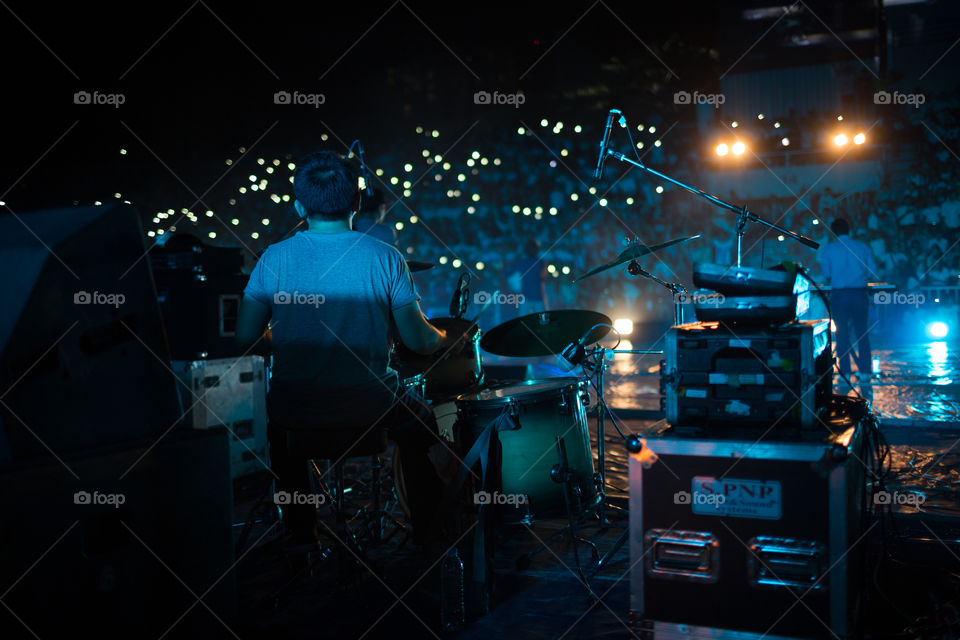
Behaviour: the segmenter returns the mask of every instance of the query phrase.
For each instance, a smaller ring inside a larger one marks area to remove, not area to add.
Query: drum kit
[[[441,436],[460,461],[461,482],[477,467],[483,467],[463,489],[477,496],[487,495],[486,504],[475,497],[478,515],[487,507],[491,521],[501,526],[527,525],[548,520],[566,519],[568,524],[545,542],[567,535],[589,545],[598,571],[613,553],[600,557],[594,544],[576,535],[578,527],[596,524],[602,527],[617,524],[607,519],[608,512],[622,510],[610,502],[606,495],[605,446],[605,416],[613,417],[603,399],[603,375],[609,353],[662,354],[662,350],[608,349],[597,344],[615,330],[609,317],[593,310],[574,309],[547,311],[516,317],[483,333],[476,323],[485,308],[472,321],[459,316],[465,311],[465,285],[462,277],[451,305],[452,317],[430,319],[431,324],[458,337],[452,345],[427,356],[417,354],[396,343],[391,365],[400,372],[405,391],[421,397],[433,408]],[[485,374],[482,352],[513,358],[561,357],[584,372],[579,376],[518,380],[489,380]],[[693,235],[650,246],[633,241],[612,261],[588,271],[573,283],[656,251],[697,238]],[[592,386],[596,396],[596,452],[591,444],[588,418]],[[404,506],[404,477],[395,455],[394,471],[399,503]],[[520,560],[524,565],[534,553],[529,553]],[[478,485],[476,478],[489,478]],[[578,553],[577,566],[582,578]]]

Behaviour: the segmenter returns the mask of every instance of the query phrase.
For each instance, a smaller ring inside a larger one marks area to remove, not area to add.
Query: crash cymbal
[[[588,310],[557,310],[521,316],[494,327],[482,337],[480,344],[483,349],[490,353],[515,357],[533,357],[560,354],[570,343],[578,340],[594,326],[601,323],[608,325],[612,323],[610,318],[601,313]],[[610,331],[610,327],[598,327],[590,333],[585,344],[590,344],[602,338]]]
[[[412,260],[406,260],[406,264],[411,272],[415,272],[427,270],[432,268],[436,265],[434,263],[422,261]]]
[[[632,242],[612,261],[597,267],[580,276],[573,279],[574,283],[596,274],[630,261],[668,247],[701,237],[699,234],[693,236],[676,238],[660,244],[654,245],[645,245],[636,240]]]

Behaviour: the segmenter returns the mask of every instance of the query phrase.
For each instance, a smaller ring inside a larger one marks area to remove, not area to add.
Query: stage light
[[[404,226],[404,223],[400,221],[399,221],[395,223],[395,227],[397,231],[403,230]]]
[[[644,143],[643,141],[639,141],[636,146],[637,146],[638,149],[643,149],[644,147]]]
[[[252,174],[248,176],[249,181],[252,183],[256,183],[257,181],[257,177],[254,175]]]
[[[515,205],[511,208],[514,213],[518,213],[522,210],[521,209],[519,205]]]
[[[729,146],[725,143],[721,143],[716,146],[715,151],[718,156],[726,156],[729,152]]]
[[[656,127],[652,125],[649,127],[648,128],[648,132],[651,133],[655,133],[656,131]]]
[[[662,194],[664,189],[663,188],[662,186],[658,185],[655,190],[657,194]]]
[[[231,225],[232,224],[235,226],[239,225],[239,219],[235,218],[234,217],[231,221]]]
[[[764,115],[763,113],[759,113],[757,117],[759,121],[764,119]]]
[[[590,194],[595,194],[596,192],[596,188],[592,186],[588,188],[588,190]]]
[[[226,158],[225,163],[227,166],[231,166],[232,165],[232,161],[231,159],[227,159]]]
[[[404,189],[408,189],[411,188],[412,184],[410,181],[404,181],[403,186]],[[360,187],[363,188],[363,185]]]
[[[627,197],[626,200],[626,204],[629,205],[633,205],[634,203],[634,198],[632,197]]]
[[[734,121],[731,123],[731,127],[733,128],[737,128],[739,125],[740,124],[736,121]]]
[[[854,137],[854,142],[856,145],[860,145],[864,143],[865,141],[865,134],[861,132],[862,133],[857,133]]]
[[[212,239],[215,238],[216,238],[217,233],[212,231],[208,233],[208,237]]]
[[[443,265],[447,264],[448,260],[449,259],[445,256],[440,256],[439,260],[437,261],[442,265]]]
[[[437,130],[433,130],[432,132],[432,136],[433,138],[437,138],[439,135],[439,131]]]
[[[843,146],[848,143],[848,139],[846,135],[841,133],[836,135],[833,140],[836,146]]]
[[[543,210],[542,206],[538,206],[534,208],[535,213],[541,214],[543,211]]]
[[[485,157],[484,157],[480,159],[480,164],[484,166],[486,166],[488,163],[488,159]]]
[[[273,167],[268,167],[267,166],[266,171],[268,174],[272,174],[274,170]]]
[[[483,262],[477,262],[476,265],[476,269],[478,270],[482,270],[486,267],[485,266]]]
[[[212,217],[214,216],[214,212],[211,210],[207,210],[204,214],[208,217]]]
[[[615,319],[613,324],[614,328],[619,334],[623,336],[632,334],[633,330],[633,320],[624,318]]]
[[[258,232],[255,232],[251,233],[251,238],[256,239],[260,238],[259,237],[259,233]]]
[[[779,121],[778,121],[774,123],[774,128],[780,128],[781,125]]]
[[[745,151],[745,146],[743,142],[737,141],[739,142],[734,143],[731,149],[732,153],[736,155],[742,155]]]
[[[598,204],[602,207],[606,207],[607,205],[607,199],[605,198],[601,198],[600,200],[599,198]]]
[[[549,210],[550,215],[554,216],[557,215],[558,211],[559,210],[555,207],[551,207]]]
[[[569,153],[567,149],[562,149],[561,152],[561,156],[566,157],[568,154]]]
[[[289,162],[287,166],[290,171],[291,171],[295,170],[296,166],[294,162]],[[376,175],[382,175],[383,172],[382,169],[377,169],[376,173],[378,174]]]
[[[454,259],[451,264],[455,268],[460,268],[462,265],[462,261],[459,259]]]
[[[436,154],[433,159],[434,161],[439,163],[442,159],[442,155],[440,154]],[[447,168],[449,167],[444,167]]]
[[[467,209],[467,213],[471,215],[475,213],[476,209],[474,208],[476,207],[470,206]]]
[[[781,140],[781,145],[785,147],[790,145],[790,141],[788,137],[783,137]]]
[[[568,266],[563,266],[561,270],[563,274],[567,275],[568,274],[570,273],[570,267]]]
[[[545,118],[540,121],[540,125],[543,127],[549,126],[548,125],[549,123],[547,119]]]
[[[556,272],[556,267],[554,264],[550,264],[547,268],[548,272],[552,274],[552,273]]]
[[[494,158],[493,162],[495,166],[499,166],[501,164],[501,160],[498,158]]]
[[[579,133],[582,131],[582,127],[580,125],[576,125],[574,128],[575,133]]]
[[[531,215],[532,212],[530,207],[524,207],[523,210],[523,215],[527,216]]]
[[[448,162],[444,162],[442,166],[444,170],[449,170],[451,167],[450,163]]]
[[[413,216],[410,216],[409,220],[411,224],[416,224],[418,221],[419,220],[417,216],[415,215],[411,215]]]
[[[525,130],[523,127],[519,127],[517,131],[519,135],[523,135],[525,134]]]
[[[475,161],[471,158],[466,161],[466,165],[470,167],[472,167],[475,165]]]
[[[814,219],[813,222],[814,225],[818,225],[819,224],[819,220],[818,219]]]
[[[475,194],[472,195],[472,199],[475,203],[476,202],[480,200],[480,195],[475,193]]]
[[[265,162],[266,161],[262,158],[259,158],[258,157],[257,162],[259,165],[263,165]]]
[[[154,231],[150,230],[152,231],[148,231],[147,235],[149,236],[147,237],[153,237],[156,235]]]
[[[408,172],[412,171],[413,168],[411,164],[407,163],[403,167],[405,171]]]
[[[270,221],[269,218],[263,218],[261,221],[261,223],[265,226],[269,225]]]
[[[837,118],[838,121],[842,121],[843,120],[843,116],[842,115],[838,115]]]
[[[570,199],[573,201],[577,201],[579,197],[577,193],[573,193],[570,195]]]
[[[940,321],[927,324],[927,334],[931,337],[937,339],[945,338],[949,332],[949,328],[947,324]]]
[[[245,187],[241,187],[237,190],[242,194],[245,194],[247,190]]]
[[[660,140],[656,140],[654,143],[655,148],[656,147],[660,147],[661,146],[661,142]]]
[[[417,126],[416,129],[416,133],[421,134],[423,133],[423,129],[421,126]]]

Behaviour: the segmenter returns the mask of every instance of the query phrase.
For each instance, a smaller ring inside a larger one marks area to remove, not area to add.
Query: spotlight
[[[630,319],[621,318],[615,320],[613,324],[614,328],[620,335],[624,336],[632,334],[633,330],[633,321]]]
[[[857,133],[854,137],[854,143],[858,145],[864,144],[865,140],[865,134],[861,133]]]
[[[836,135],[833,140],[836,146],[843,146],[848,143],[848,139],[846,135],[841,133]]]
[[[736,155],[742,155],[745,151],[745,147],[744,143],[738,141],[732,146],[731,151]]]
[[[930,337],[937,339],[943,339],[949,334],[949,328],[947,324],[940,321],[927,324],[927,332]]]
[[[716,146],[716,154],[719,156],[726,156],[729,152],[729,146],[725,143],[721,143]]]
[[[788,137],[783,137],[781,140],[781,144],[785,147],[790,145],[790,141]]]

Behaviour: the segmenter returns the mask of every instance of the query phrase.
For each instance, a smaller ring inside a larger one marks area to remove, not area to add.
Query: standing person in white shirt
[[[876,279],[877,266],[870,248],[865,244],[850,237],[850,225],[846,219],[837,217],[829,227],[837,239],[822,248],[819,258],[822,273],[831,286],[830,307],[836,327],[836,352],[838,356],[840,371],[849,378],[851,371],[850,359],[855,357],[861,382],[868,382],[873,368],[868,326],[869,298],[868,281]]]

